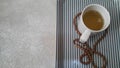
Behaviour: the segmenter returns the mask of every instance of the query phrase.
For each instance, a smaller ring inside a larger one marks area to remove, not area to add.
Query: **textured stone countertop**
[[[56,43],[55,39],[56,29],[56,0],[0,0],[0,68],[54,68],[55,66],[55,53]]]

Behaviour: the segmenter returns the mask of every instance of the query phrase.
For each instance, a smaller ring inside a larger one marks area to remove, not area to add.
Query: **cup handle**
[[[81,43],[85,43],[88,39],[91,33],[91,31],[89,30],[85,30],[85,32],[81,35],[80,40]]]

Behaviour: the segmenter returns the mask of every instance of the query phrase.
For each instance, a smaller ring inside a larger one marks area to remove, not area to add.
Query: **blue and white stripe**
[[[103,41],[102,41],[98,44],[98,48],[97,48],[99,52],[103,53],[106,57],[108,61],[108,63],[107,68],[120,68],[120,59],[119,55],[120,41],[120,1],[118,0],[57,0],[57,18],[56,40],[56,68],[92,68],[92,65],[84,65],[79,62],[79,56],[84,52],[79,49],[75,47],[74,46],[72,41],[74,41],[72,40],[78,37],[78,36],[75,31],[73,25],[73,17],[79,12],[81,12],[84,7],[89,4],[100,4],[107,8],[110,13],[111,19],[111,23],[110,25],[108,34]],[[88,41],[92,48],[92,46],[93,42],[101,35],[105,32],[103,32],[101,33],[91,37],[90,38]],[[97,64],[100,65],[101,65],[101,61],[98,58],[100,57],[96,56],[93,58],[95,59]]]

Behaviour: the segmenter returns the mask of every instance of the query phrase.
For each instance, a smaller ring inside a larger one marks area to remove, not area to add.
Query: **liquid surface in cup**
[[[96,11],[92,10],[90,10],[86,12],[83,14],[83,20],[85,25],[89,28],[93,30],[98,30],[102,29],[103,25],[104,25],[104,21],[100,13]]]

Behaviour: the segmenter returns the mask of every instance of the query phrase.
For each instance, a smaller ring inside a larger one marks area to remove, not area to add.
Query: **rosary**
[[[93,44],[93,48],[89,47],[89,44],[87,42],[83,43],[82,43],[79,41],[81,34],[78,29],[77,24],[77,16],[78,18],[81,14],[81,12],[79,13],[74,17],[73,24],[75,28],[75,30],[79,36],[79,38],[74,39],[73,42],[76,47],[84,51],[84,52],[81,56],[80,54],[80,59],[79,59],[81,63],[86,65],[92,63],[93,67],[95,68],[99,68],[95,63],[94,60],[93,56],[96,55],[100,56],[102,58],[103,62],[102,64],[103,64],[100,68],[106,68],[107,62],[106,57],[101,53],[96,50],[98,43],[100,43],[106,36],[108,32],[108,29],[106,29],[104,34],[101,36],[100,36],[98,40],[94,42],[96,43]],[[84,56],[85,57],[87,57],[88,61],[83,61]]]

